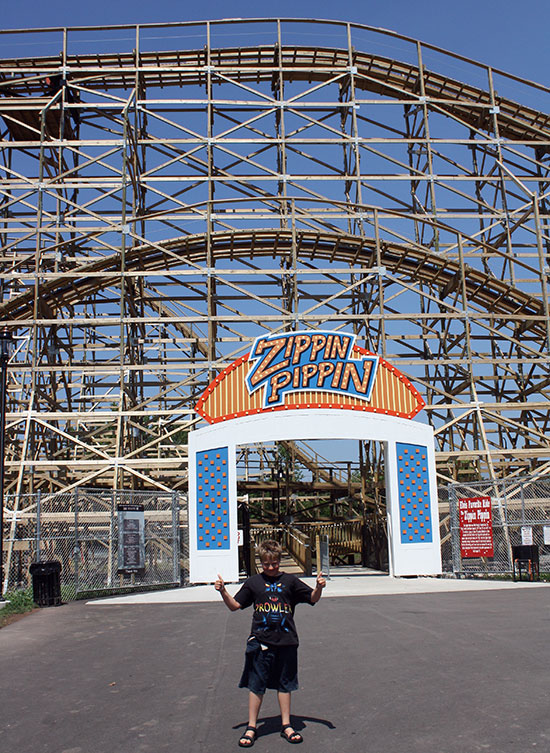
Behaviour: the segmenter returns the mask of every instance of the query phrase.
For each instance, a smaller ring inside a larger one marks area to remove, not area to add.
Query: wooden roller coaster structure
[[[254,337],[285,330],[326,328],[355,332],[359,345],[381,354],[414,382],[426,402],[426,414],[436,433],[438,471],[441,482],[550,473],[550,327],[549,304],[550,89],[402,35],[353,23],[282,19],[256,19],[194,23],[0,32],[0,320],[15,334],[17,346],[9,365],[6,482],[9,493],[68,492],[78,487],[185,490],[187,481],[187,434],[202,422],[193,407],[212,377],[249,349]],[[384,464],[379,447],[365,446],[371,470]],[[303,45],[314,34],[320,46]]]

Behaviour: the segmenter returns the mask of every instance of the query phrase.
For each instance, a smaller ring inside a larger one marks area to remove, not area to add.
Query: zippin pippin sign
[[[422,398],[408,379],[383,358],[357,345],[355,334],[312,330],[269,334],[255,338],[251,351],[238,358],[219,373],[204,391],[196,405],[197,412],[211,423],[259,413],[320,408],[376,413],[411,419],[425,406]]]
[[[255,341],[248,359],[254,364],[245,380],[250,394],[264,388],[263,404],[265,408],[281,405],[286,394],[295,392],[318,391],[344,394],[368,401],[371,396],[378,366],[378,356],[364,355],[357,358],[351,358],[355,335],[327,332],[303,333],[305,332],[281,334],[259,338]]]

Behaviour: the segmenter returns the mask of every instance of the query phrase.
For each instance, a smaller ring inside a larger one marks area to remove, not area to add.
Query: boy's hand
[[[215,589],[221,594],[223,601],[229,610],[236,611],[242,608],[241,607],[240,603],[227,591],[224,580],[220,574],[218,574],[217,579],[214,584]]]
[[[321,570],[317,575],[315,588],[313,590],[311,594],[311,603],[314,604],[318,602],[322,595],[322,591],[326,585],[326,580],[324,575]]]

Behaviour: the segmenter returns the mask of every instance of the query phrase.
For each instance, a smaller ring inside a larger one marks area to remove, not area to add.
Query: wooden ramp
[[[303,569],[299,566],[292,556],[285,550],[283,550],[280,569],[281,571],[298,575],[303,575],[304,573]],[[257,555],[255,559],[256,572],[262,572],[262,568],[260,559]]]

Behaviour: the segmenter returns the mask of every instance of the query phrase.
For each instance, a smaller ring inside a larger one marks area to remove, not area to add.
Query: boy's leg
[[[282,692],[278,691],[278,699],[281,715],[282,725],[290,724],[291,692]]]
[[[262,704],[263,699],[263,695],[259,695],[253,692],[254,691],[249,691],[249,725],[255,727],[256,727],[258,715]]]
[[[249,699],[248,708],[249,712],[248,719],[248,726],[255,729],[257,725],[257,720],[259,712],[263,699],[263,695],[259,695],[249,690]],[[241,736],[240,740],[248,739],[254,742],[255,734],[249,730],[246,730]]]
[[[281,735],[285,736],[290,742],[299,743],[303,739],[300,733],[296,732],[290,723],[291,693],[289,692],[282,692],[278,691],[278,700],[281,714],[282,730]]]

